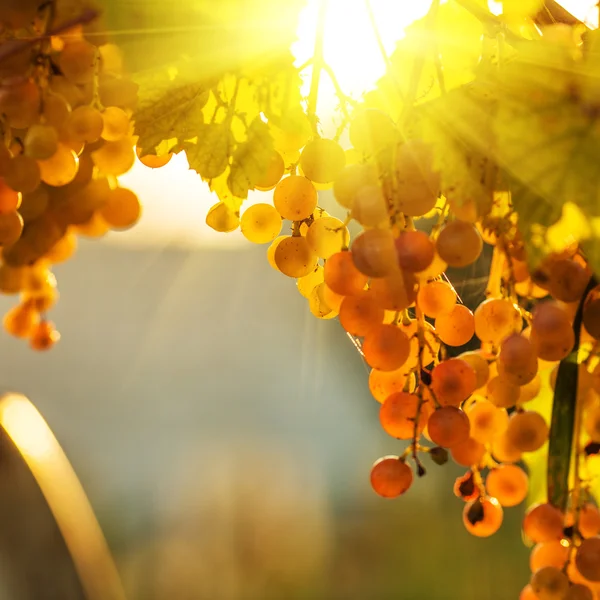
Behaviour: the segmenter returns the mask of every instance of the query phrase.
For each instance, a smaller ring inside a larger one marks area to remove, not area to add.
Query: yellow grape
[[[46,351],[53,347],[60,339],[60,334],[55,328],[53,323],[42,319],[34,328],[30,335],[29,339],[31,348],[38,351]]]
[[[11,127],[17,129],[26,129],[38,121],[41,101],[40,91],[36,83],[32,80],[28,79],[24,81],[19,77],[13,82],[7,82],[0,87],[0,112]]]
[[[363,342],[362,349],[365,359],[370,366],[379,370],[386,371],[394,371],[400,368],[406,361],[410,352],[410,343],[408,338],[397,326],[389,324],[379,324],[368,329]]]
[[[465,410],[471,424],[471,437],[484,444],[491,443],[495,436],[506,430],[509,420],[505,409],[498,408],[489,402],[484,400],[479,400],[471,405]]]
[[[164,167],[165,165],[169,163],[173,156],[172,152],[160,156],[151,154],[147,154],[143,155],[141,148],[136,148],[136,154],[140,162],[145,166],[149,168],[155,169]]]
[[[275,187],[273,198],[274,206],[283,218],[293,221],[297,221],[308,219],[315,210],[317,206],[317,192],[313,184],[305,177],[295,175],[291,175],[282,179]]]
[[[379,185],[371,185],[358,188],[355,193],[351,211],[352,218],[365,227],[375,227],[382,226],[388,223],[389,217],[389,213],[386,199]]]
[[[26,281],[27,271],[24,267],[14,267],[0,263],[0,291],[6,294],[14,294],[18,293],[24,289]]]
[[[113,229],[122,230],[130,228],[137,223],[141,216],[142,208],[138,196],[132,191],[126,188],[118,187],[110,190],[106,202],[100,209],[100,214],[105,222]]]
[[[92,81],[96,70],[97,52],[97,48],[91,44],[83,40],[77,40],[66,43],[59,56],[58,61],[58,65],[62,74],[71,82],[78,85],[85,84]]]
[[[410,391],[415,377],[409,373],[408,367],[404,366],[399,369],[392,371],[384,371],[376,369],[371,369],[369,377],[369,388],[373,396],[378,402],[382,403],[390,396],[395,393],[404,391],[405,387]],[[410,377],[410,380],[407,386],[407,381]]]
[[[215,231],[224,233],[236,230],[240,224],[240,220],[237,214],[232,211],[224,202],[218,202],[209,209],[206,218],[206,224]]]
[[[403,392],[392,393],[381,405],[379,415],[381,424],[385,432],[391,436],[400,439],[412,439],[415,432],[419,435],[423,430],[427,422],[427,410],[421,410],[417,419],[417,415],[419,399],[416,395]]]
[[[45,255],[45,259],[53,263],[59,263],[68,260],[75,252],[77,248],[77,237],[73,232],[67,231],[63,237],[55,244],[48,251]]]
[[[101,137],[107,141],[116,141],[124,137],[129,133],[130,127],[130,119],[126,112],[121,108],[114,106],[110,106],[105,108],[101,115],[103,125],[101,133]]]
[[[488,381],[490,377],[490,370],[488,362],[480,351],[468,351],[461,354],[457,358],[467,363],[474,371],[476,375],[476,389],[482,388]]]
[[[110,229],[107,223],[103,219],[98,211],[96,211],[84,222],[73,227],[74,232],[87,237],[94,238],[99,238],[105,235]]]
[[[408,307],[415,301],[417,293],[417,287],[415,279],[411,273],[404,273],[398,269],[388,276],[381,278],[373,278],[370,282],[370,288],[374,293],[379,305],[386,310],[401,311]]]
[[[318,318],[325,319],[330,319],[335,317],[339,313],[327,302],[326,295],[326,291],[327,289],[325,283],[320,283],[314,288],[309,297],[309,307],[312,314]]]
[[[463,523],[468,532],[477,537],[489,537],[498,531],[503,521],[503,512],[502,508],[496,499],[492,497],[483,497],[468,501],[463,510]]]
[[[430,416],[427,423],[428,434],[432,442],[439,446],[450,448],[463,443],[469,438],[470,423],[468,418],[462,410],[453,406],[444,406],[434,411]]]
[[[356,295],[344,297],[340,306],[339,315],[340,324],[349,333],[356,336],[363,337],[378,326],[383,324],[384,311],[376,302],[371,291],[365,290]]]
[[[431,373],[431,388],[438,403],[444,406],[458,406],[471,395],[476,388],[477,377],[473,368],[466,362],[459,359],[454,358],[441,362],[434,367]]]
[[[407,464],[397,456],[385,456],[376,461],[371,469],[370,478],[371,485],[374,491],[379,495],[385,498],[395,498],[405,493],[411,486],[413,479],[413,472]]]
[[[441,313],[435,320],[435,325],[436,331],[441,341],[450,346],[461,346],[469,342],[475,332],[475,323],[473,313],[465,306],[461,304],[455,304],[450,311]]]
[[[578,529],[583,538],[589,538],[597,536],[600,531],[600,512],[596,506],[589,502],[587,502],[579,506],[578,521]],[[572,510],[566,515],[566,526],[572,526],[576,520]]]
[[[322,290],[322,297],[324,302],[337,314],[341,308],[341,304],[345,296],[338,294],[332,290],[324,283]]]
[[[41,182],[41,176],[39,164],[35,159],[24,155],[17,155],[11,159],[6,173],[4,177],[5,182],[13,189],[18,192],[27,193],[35,191],[39,186]]]
[[[326,285],[334,292],[343,296],[347,296],[360,293],[365,287],[368,280],[367,276],[363,274],[356,268],[350,251],[342,251],[333,255],[325,262],[324,271],[324,277]]]
[[[285,239],[291,236],[284,235],[282,236],[278,236],[272,243],[267,250],[267,259],[272,268],[279,272],[279,269],[275,261],[275,252],[280,242]],[[233,229],[237,228],[237,226]]]
[[[318,256],[312,251],[305,238],[298,236],[284,238],[277,246],[274,255],[274,260],[279,270],[284,274],[290,277],[298,278],[307,275],[313,271],[317,264]]]
[[[569,548],[565,546],[558,540],[553,540],[545,542],[539,543],[532,549],[530,556],[530,569],[532,573],[544,567],[552,566],[561,570],[565,565],[569,556]]]
[[[385,277],[394,273],[397,269],[397,256],[395,248],[393,235],[390,230],[384,229],[370,229],[362,232],[354,239],[351,248],[353,261],[357,269],[362,273],[370,277]]]
[[[512,383],[502,376],[498,376],[491,378],[487,384],[486,392],[487,398],[496,406],[503,408],[510,408],[516,405],[520,396],[520,390],[519,386]]]
[[[313,251],[321,258],[328,259],[334,254],[343,250],[348,246],[350,238],[349,231],[342,221],[333,217],[324,217],[314,221],[307,231],[306,238]]]
[[[98,83],[98,91],[101,103],[105,106],[118,106],[122,108],[133,108],[137,102],[138,85],[129,79],[107,74],[101,74]],[[72,106],[75,104],[69,101]]]
[[[65,186],[75,179],[78,170],[79,160],[74,152],[62,144],[59,144],[57,150],[53,156],[45,160],[38,161],[40,169],[41,180],[48,185],[55,187]]]
[[[541,389],[541,379],[539,375],[536,375],[530,382],[520,387],[520,393],[518,401],[519,405],[529,402],[537,397]]]
[[[346,159],[344,151],[340,145],[334,140],[323,138],[316,138],[309,142],[302,151],[300,158],[300,167],[308,179],[317,183],[325,184],[334,181],[344,168]]]
[[[501,505],[505,507],[511,507],[519,504],[527,497],[529,479],[526,473],[519,467],[515,465],[501,465],[489,471],[486,481],[486,488],[489,495],[496,498]]]
[[[25,136],[24,143],[24,149],[25,155],[34,159],[48,159],[56,152],[59,140],[58,133],[55,127],[51,125],[41,124],[35,124],[29,128]]]
[[[94,163],[102,174],[109,176],[117,176],[125,174],[133,167],[136,157],[132,141],[128,136],[119,140],[112,142],[106,142],[99,148],[92,152],[92,156]]]
[[[418,322],[415,318],[407,323],[401,319],[397,326],[409,337],[411,344],[411,350],[405,366],[412,368],[416,368],[419,363],[419,353]],[[434,327],[425,321],[423,324],[423,334],[425,343],[421,358],[421,363],[423,367],[427,366],[434,361],[438,354],[440,345],[436,337]]]
[[[270,123],[269,125],[274,142],[275,147],[278,152],[284,153],[298,150],[307,144],[312,134],[312,129],[310,121],[305,113],[300,106],[288,111],[284,119],[278,122],[278,127]]]
[[[22,338],[28,338],[33,332],[39,320],[39,315],[32,303],[28,302],[24,302],[13,307],[3,316],[3,326],[6,332],[15,337]]]
[[[518,309],[509,299],[491,298],[481,303],[474,312],[475,333],[482,343],[500,344],[504,338],[522,329],[522,318]]]
[[[64,126],[65,138],[76,142],[85,143],[92,143],[98,141],[102,134],[104,127],[104,123],[102,113],[93,107],[84,105],[76,108],[71,112]]]
[[[543,417],[538,413],[534,411],[515,412],[510,417],[506,433],[510,442],[514,447],[523,452],[533,452],[541,448],[548,439],[549,429]]]
[[[539,598],[534,592],[530,584],[527,584],[521,591],[520,595],[518,600],[539,600]]]
[[[316,286],[324,282],[324,268],[318,264],[314,271],[302,277],[297,279],[297,288],[301,295],[308,298]]]
[[[571,329],[566,330],[562,338],[544,338],[540,337],[536,329],[531,329],[530,339],[538,357],[543,360],[552,362],[561,360],[567,357],[573,348],[575,341],[575,332]]]
[[[450,448],[450,452],[453,459],[457,464],[467,467],[473,465],[478,465],[484,457],[486,451],[485,446],[473,438],[469,437],[467,440]]]
[[[530,582],[533,592],[542,600],[564,600],[569,589],[569,579],[565,573],[555,567],[544,567],[533,573]]]
[[[398,148],[396,159],[397,174],[395,183],[397,194],[396,205],[399,211],[409,216],[423,216],[434,208],[439,194],[440,186],[440,174],[433,170],[433,153],[429,146],[418,140],[408,140]]]
[[[266,170],[257,181],[255,186],[257,190],[265,191],[273,189],[281,179],[283,177],[285,170],[285,164],[281,155],[277,152],[273,151],[268,165]]]
[[[259,244],[270,243],[279,235],[282,227],[282,220],[280,215],[276,209],[271,205],[265,203],[261,203],[250,206],[241,216],[241,231],[245,238],[251,242]]]
[[[390,147],[397,141],[398,133],[395,125],[389,116],[385,113],[379,110],[370,108],[366,108],[356,112],[350,124],[349,133],[350,140],[353,146],[359,151],[368,156],[377,156],[381,151]]]
[[[64,125],[68,118],[71,110],[68,100],[61,95],[49,91],[44,95],[42,107],[42,119],[44,124],[52,127],[58,130]]]
[[[479,257],[483,248],[483,242],[477,229],[470,223],[458,220],[454,220],[445,225],[441,230],[436,240],[436,250],[442,260],[452,267],[465,267],[475,262]]]
[[[454,308],[457,298],[456,293],[451,285],[445,281],[438,280],[426,283],[421,285],[417,297],[417,302],[420,308],[427,317],[436,318],[442,313],[449,312]]]
[[[510,463],[519,462],[522,457],[522,452],[512,445],[504,431],[494,437],[491,442],[491,453],[497,461],[504,463]]]
[[[379,180],[377,171],[375,167],[369,164],[353,164],[347,166],[343,169],[335,180],[333,188],[334,194],[337,201],[342,207],[352,210],[358,189],[366,188],[379,187]]]
[[[403,231],[396,239],[395,243],[398,256],[398,264],[405,270],[413,272],[421,272],[427,269],[433,261],[435,256],[435,246],[426,233],[421,231]]]
[[[550,272],[549,289],[552,296],[556,299],[565,302],[575,302],[579,300],[583,294],[588,284],[590,277],[589,271],[579,263],[572,259],[560,259],[553,262]]]
[[[9,246],[15,243],[21,236],[24,224],[23,219],[17,211],[6,213],[0,213],[0,246]]]
[[[586,585],[582,583],[575,583],[570,586],[567,592],[566,596],[564,596],[564,600],[595,600],[595,596],[591,589]]]
[[[517,334],[511,334],[502,341],[498,358],[498,372],[513,384],[517,386],[525,385],[534,379],[537,374],[538,368],[536,351],[535,347],[527,337]]]

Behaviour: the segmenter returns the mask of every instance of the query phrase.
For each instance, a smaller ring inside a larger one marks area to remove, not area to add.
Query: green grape
[[[10,213],[0,214],[0,246],[9,246],[15,243],[21,236],[24,224],[23,219],[17,210]]]
[[[0,114],[2,114],[10,126],[16,129],[25,129],[34,124],[38,120],[40,111],[41,99],[39,88],[32,80],[26,80],[0,86]]]
[[[300,167],[307,178],[314,182],[324,184],[332,182],[336,179],[344,167],[346,159],[344,151],[336,141],[330,139],[320,138],[316,138],[307,144],[303,150],[300,157]]]
[[[33,192],[41,184],[41,176],[39,164],[35,159],[24,155],[19,155],[12,158],[7,171],[4,177],[6,184],[16,191],[24,193]]]
[[[281,232],[282,224],[281,216],[273,206],[265,203],[260,203],[249,207],[241,216],[241,232],[248,241],[258,244],[263,244],[272,242]]]
[[[279,270],[284,274],[290,277],[298,278],[306,276],[316,268],[318,257],[312,250],[305,238],[298,236],[286,237],[277,245],[274,255],[274,260]]]
[[[96,70],[97,54],[97,50],[95,46],[83,40],[77,40],[66,43],[59,56],[58,61],[58,65],[62,74],[71,82],[78,85],[85,84],[92,81]]]
[[[104,221],[113,229],[121,230],[130,228],[137,223],[141,216],[142,208],[137,195],[132,191],[125,188],[117,187],[109,192],[103,205],[100,209],[100,214]]]
[[[57,93],[48,90],[43,99],[42,108],[42,119],[45,124],[54,127],[55,129],[59,129],[64,126],[71,112],[71,108],[67,99]]]
[[[291,175],[281,180],[275,187],[273,198],[274,205],[282,218],[294,221],[299,221],[309,218],[316,208],[318,196],[315,188],[311,181],[304,177],[296,175]]]
[[[353,164],[347,166],[343,169],[335,180],[333,189],[337,202],[343,207],[352,210],[357,192],[357,191],[365,187],[370,188],[379,186],[379,180],[377,171],[374,166],[367,164]]]
[[[327,259],[336,253],[346,248],[349,242],[350,236],[347,228],[342,221],[333,217],[324,217],[314,221],[307,231],[306,238],[308,243],[313,250],[320,258]]]
[[[133,142],[129,137],[113,142],[107,142],[97,149],[92,152],[92,157],[101,174],[117,176],[125,174],[133,167],[136,157]]]
[[[51,186],[63,186],[73,181],[77,174],[79,161],[78,158],[74,152],[62,144],[59,144],[57,150],[53,156],[45,160],[38,161],[40,172],[41,180],[45,183]]]
[[[77,142],[89,144],[97,141],[101,137],[104,126],[104,122],[100,111],[89,106],[79,106],[71,112],[64,126],[64,131],[67,138]]]
[[[54,126],[42,124],[37,124],[30,127],[25,136],[24,143],[24,147],[25,155],[34,159],[38,159],[42,160],[50,158],[56,152],[59,140],[58,133]]]
[[[388,115],[377,109],[364,109],[357,113],[353,118],[350,124],[349,135],[352,145],[358,150],[364,154],[369,156],[373,156],[390,147],[398,140],[398,133],[395,125]]]
[[[102,112],[103,126],[101,137],[107,141],[116,141],[128,135],[131,123],[129,117],[125,111],[121,108],[112,106],[113,107],[108,107]]]
[[[35,219],[45,212],[49,203],[49,194],[47,188],[43,185],[41,185],[32,192],[23,194],[21,204],[18,210],[25,223],[27,223]]]

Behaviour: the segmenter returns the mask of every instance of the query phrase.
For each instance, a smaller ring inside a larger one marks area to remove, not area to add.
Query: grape
[[[509,381],[515,385],[519,386],[524,385],[533,380],[537,373],[538,369],[536,351],[535,346],[525,336],[517,334],[511,334],[502,341],[498,358],[498,371],[502,375]]]
[[[155,169],[164,167],[165,165],[169,163],[173,156],[172,152],[160,156],[151,154],[147,154],[143,155],[141,148],[136,148],[136,154],[140,162],[145,166],[149,168]]]
[[[21,215],[16,211],[6,213],[0,213],[0,246],[9,246],[15,243],[21,236],[24,224]]]
[[[550,273],[549,290],[552,296],[556,299],[565,302],[575,302],[579,300],[583,294],[588,284],[590,278],[590,274],[583,266],[572,259],[561,259],[553,262]]]
[[[565,330],[563,338],[541,338],[535,329],[532,329],[530,337],[532,343],[536,351],[537,356],[541,359],[547,361],[559,361],[567,357],[573,348],[575,341],[575,335],[572,329]]]
[[[540,600],[564,600],[569,589],[569,581],[567,576],[560,570],[554,567],[543,567],[532,575],[530,582],[532,589]]]
[[[68,101],[63,96],[49,90],[43,98],[42,109],[42,117],[43,123],[47,126],[53,127],[56,130],[64,126],[71,112],[71,108]]]
[[[463,411],[453,406],[443,406],[432,413],[427,423],[427,428],[430,439],[438,446],[447,447],[452,447],[466,441],[469,437],[470,428],[469,419]]]
[[[97,50],[95,46],[83,40],[77,40],[66,43],[58,58],[58,65],[62,74],[71,82],[79,85],[91,82],[94,76],[96,68]]]
[[[371,485],[374,491],[379,495],[385,498],[395,498],[405,493],[411,486],[413,479],[413,473],[409,466],[397,456],[386,456],[377,460],[372,467],[370,477]]]
[[[433,170],[433,153],[429,146],[418,140],[408,140],[399,147],[396,159],[397,177],[395,181],[398,199],[396,203],[398,210],[408,216],[423,216],[434,208],[439,194],[440,184],[440,174]]]
[[[436,250],[440,257],[451,267],[465,267],[475,262],[479,257],[483,248],[483,242],[478,231],[472,224],[462,221],[456,220],[448,223],[441,230],[436,240]]]
[[[341,308],[341,304],[345,296],[338,294],[334,292],[324,283],[322,290],[323,301],[337,314]]]
[[[559,569],[563,568],[568,559],[569,554],[569,550],[568,546],[564,546],[558,539],[536,544],[530,555],[530,569],[532,573],[544,567],[552,566]]]
[[[600,533],[600,512],[597,507],[590,503],[587,503],[580,507],[579,516],[579,531],[584,538],[590,538],[596,536]]]
[[[45,159],[49,158],[56,152],[58,144],[58,134],[54,126],[41,124],[31,125],[26,134],[24,141],[24,147],[25,155],[34,159]]]
[[[322,138],[316,138],[308,143],[304,148],[300,157],[300,167],[307,178],[314,182],[324,184],[332,182],[336,179],[345,166],[346,157],[344,152],[340,145],[334,140]]]
[[[46,160],[38,161],[41,179],[45,183],[53,187],[63,186],[73,181],[77,173],[79,161],[74,152],[60,143],[57,150],[53,156]]]
[[[134,108],[137,102],[138,85],[129,79],[117,77],[113,75],[103,74],[99,77],[98,93],[103,106],[117,106],[121,108]],[[72,107],[75,104],[69,100]]]
[[[408,322],[401,320],[398,326],[410,340],[411,350],[405,366],[409,368],[417,368],[419,364],[419,353],[418,322],[415,318]],[[432,363],[439,353],[439,343],[436,338],[434,329],[428,322],[423,322],[423,335],[425,344],[422,349],[421,364],[423,367]]]
[[[526,498],[528,490],[528,476],[521,468],[515,465],[500,465],[490,471],[486,479],[486,487],[488,494],[496,498],[501,505],[505,507],[509,507],[518,505]]]
[[[542,416],[538,413],[534,411],[524,411],[515,413],[510,418],[507,430],[507,436],[511,443],[517,448],[523,452],[533,452],[538,449],[547,441],[549,432],[548,426]]]
[[[351,213],[352,218],[365,227],[374,227],[385,226],[389,220],[388,206],[384,195],[379,185],[365,185],[355,190]]]
[[[356,112],[350,124],[349,133],[350,140],[353,146],[359,151],[368,156],[375,156],[396,142],[398,135],[397,130],[393,122],[388,115],[379,110],[367,108]]]
[[[102,115],[99,110],[89,106],[79,106],[71,112],[65,124],[64,129],[66,138],[80,143],[93,143],[99,140],[103,132],[104,127],[104,123]]]
[[[366,276],[357,270],[354,264],[351,251],[342,251],[333,255],[325,262],[324,273],[325,284],[335,293],[345,296],[356,294],[362,291],[367,283],[368,279]]]
[[[400,439],[412,439],[415,431],[415,422],[419,398],[415,395],[402,392],[391,394],[383,403],[380,409],[380,421],[383,428],[390,436]],[[419,415],[416,431],[417,435],[421,433],[426,425],[427,419],[426,412],[422,410]]]
[[[5,179],[0,176],[0,214],[4,214],[11,213],[18,209],[21,203],[21,194],[9,187]]]
[[[513,384],[504,377],[500,376],[496,376],[489,380],[486,390],[488,399],[496,406],[503,408],[509,408],[514,406],[517,404],[520,394],[520,388],[516,385]]]
[[[130,127],[130,119],[126,112],[121,108],[113,106],[108,106],[101,114],[103,125],[101,136],[105,141],[117,141],[128,135]]]
[[[343,250],[348,246],[350,238],[349,231],[342,221],[333,217],[324,217],[314,221],[308,230],[306,237],[309,244],[315,253],[321,258],[328,259],[334,254]]]
[[[441,341],[450,346],[461,346],[469,342],[475,332],[475,323],[473,313],[465,306],[461,304],[456,304],[450,311],[442,313],[436,318],[435,323],[436,331]]]
[[[369,376],[369,388],[373,396],[378,402],[383,403],[387,398],[393,394],[404,390],[409,374],[405,365],[399,369],[392,371],[383,371],[376,369],[372,369]],[[410,375],[411,383],[414,379],[414,376]]]
[[[471,425],[471,437],[483,444],[491,443],[495,436],[501,433],[507,428],[509,420],[505,409],[500,409],[487,401],[479,400],[467,408],[466,412]]]
[[[363,188],[379,187],[379,180],[376,168],[368,164],[353,164],[345,167],[334,181],[333,191],[337,201],[341,206],[350,210],[352,209],[356,197],[357,191]]]
[[[529,402],[537,397],[541,389],[541,380],[539,375],[536,375],[530,382],[520,387],[520,393],[518,401],[519,405]]]
[[[456,303],[457,298],[456,293],[450,284],[444,281],[431,281],[420,286],[417,298],[417,303],[424,314],[429,317],[436,318],[443,313],[452,311]]]
[[[553,302],[540,302],[534,309],[532,315],[532,333],[535,332],[536,336],[539,340],[543,340],[556,341],[568,334],[572,329],[570,320],[565,310]]]
[[[134,165],[136,156],[131,139],[127,138],[123,138],[114,142],[106,142],[99,148],[91,153],[94,163],[102,174],[109,176],[118,176],[127,173]]]
[[[55,244],[53,245],[45,255],[45,259],[55,264],[66,261],[73,256],[77,248],[77,238],[75,234],[69,231],[67,231],[63,237]]]
[[[485,446],[473,438],[469,437],[467,440],[450,448],[451,456],[456,463],[465,467],[473,465],[478,465],[481,461],[485,454]]]
[[[539,600],[538,596],[535,594],[530,584],[527,584],[522,590],[519,596],[519,600]]]
[[[15,337],[22,338],[28,338],[34,330],[39,320],[39,316],[33,305],[29,302],[25,302],[10,309],[3,317],[3,326],[6,332]]]
[[[42,319],[34,328],[30,336],[29,342],[32,349],[39,351],[43,351],[48,350],[54,346],[60,339],[60,334],[55,328],[53,323]]]
[[[255,183],[255,188],[262,191],[267,191],[273,189],[281,179],[283,177],[285,170],[285,165],[282,157],[278,152],[274,151],[272,152],[269,162],[265,171]]]
[[[274,260],[279,270],[284,274],[290,277],[298,278],[307,275],[314,270],[317,264],[317,257],[309,246],[305,238],[297,236],[284,238],[277,246],[274,255]],[[325,267],[325,278],[327,273],[327,267]]]
[[[521,282],[516,283],[514,287],[515,290],[518,295],[526,298],[539,299],[546,297],[549,293],[547,291],[541,288],[532,282],[530,278],[526,280]]]
[[[492,454],[497,461],[504,463],[512,463],[520,461],[522,456],[522,452],[512,445],[505,433],[504,432],[492,438],[491,449]]]
[[[35,191],[41,183],[41,175],[40,168],[37,161],[29,156],[19,155],[12,158],[9,164],[9,168],[4,177],[6,184],[16,191],[24,193],[29,193]]]
[[[527,509],[523,521],[523,533],[534,542],[539,543],[562,539],[564,524],[564,515],[560,510],[548,503],[542,503],[533,505]]]
[[[312,314],[318,318],[325,319],[330,319],[337,316],[337,312],[327,301],[326,294],[327,288],[325,283],[319,283],[312,291],[308,299],[309,301],[309,308]]]
[[[284,178],[276,185],[273,197],[274,206],[283,218],[293,221],[308,219],[317,207],[317,192],[313,184],[307,178],[296,175],[291,175]]]
[[[270,243],[279,235],[282,227],[282,222],[281,217],[277,210],[271,205],[265,203],[261,203],[250,206],[241,216],[241,232],[248,241],[259,244]]]
[[[468,532],[477,537],[488,537],[497,532],[501,525],[503,520],[503,512],[502,508],[496,499],[492,497],[483,497],[472,500],[466,504],[463,510],[463,523]]]
[[[218,232],[230,232],[235,230],[239,227],[240,221],[237,214],[230,210],[228,206],[223,202],[218,202],[209,209],[206,218],[206,224],[214,230]]]
[[[34,81],[28,79],[24,81],[19,78],[16,82],[4,82],[0,87],[0,115],[3,115],[10,126],[16,129],[25,129],[36,123],[39,117],[41,102],[40,92],[38,87]]]
[[[63,98],[68,104],[70,109],[81,105],[84,101],[84,94],[82,89],[62,76],[53,76],[50,80],[50,92]],[[104,105],[108,105],[111,103],[107,103]]]
[[[373,329],[382,324],[384,315],[384,310],[377,305],[372,292],[368,291],[363,291],[356,295],[344,297],[340,307],[339,314],[340,325],[349,333],[356,336],[362,337],[368,334]]]
[[[436,253],[433,260],[431,264],[428,268],[423,271],[416,273],[416,277],[423,283],[429,282],[430,280],[435,279],[441,276],[447,268],[447,264],[441,259],[437,253]]]
[[[474,369],[466,362],[455,358],[441,362],[434,367],[431,373],[431,389],[435,395],[436,400],[443,406],[459,406],[463,401],[467,399],[476,388],[476,383],[477,379]]]
[[[575,584],[571,585],[567,592],[566,596],[564,596],[564,600],[594,600],[595,596],[591,589],[587,586],[580,583]]]
[[[370,229],[362,232],[355,238],[352,244],[352,258],[357,269],[362,273],[370,277],[385,277],[392,274],[397,268],[397,261],[393,235],[389,230],[381,229]]]
[[[466,362],[474,371],[476,375],[476,389],[482,388],[488,381],[490,377],[490,371],[489,364],[480,351],[469,351],[461,354],[456,358],[458,358]]]
[[[474,319],[475,333],[482,343],[500,344],[504,338],[522,329],[522,319],[518,309],[509,299],[494,298],[490,298],[481,303],[474,312]]]
[[[428,268],[432,263],[435,256],[435,247],[427,234],[421,231],[402,231],[395,241],[399,264],[402,269],[413,272],[421,272]]]
[[[591,290],[584,303],[583,314],[583,324],[587,332],[595,339],[600,339],[600,286],[597,286]]]
[[[111,190],[106,199],[105,204],[101,207],[100,212],[103,219],[111,228],[119,230],[127,229],[136,224],[141,215],[141,204],[136,194],[132,191],[125,188],[118,187]]]
[[[315,287],[324,282],[324,268],[318,264],[314,271],[303,277],[297,279],[297,289],[302,296],[309,298]]]
[[[84,236],[92,238],[100,238],[108,233],[109,227],[99,214],[99,212],[94,212],[90,218],[83,223],[74,226],[74,231]]]
[[[389,324],[380,324],[369,329],[363,341],[362,350],[366,361],[372,367],[384,371],[393,371],[399,369],[406,361],[409,355],[410,349],[410,343],[408,338],[397,326]]]
[[[416,298],[417,290],[417,286],[412,274],[403,272],[398,270],[391,275],[383,278],[375,278],[370,281],[370,288],[381,307],[387,310],[401,311],[410,306]]]

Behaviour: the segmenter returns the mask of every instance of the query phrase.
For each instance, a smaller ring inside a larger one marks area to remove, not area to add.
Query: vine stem
[[[324,67],[324,42],[326,19],[328,4],[328,0],[321,0],[318,17],[315,42],[312,61],[313,69],[312,67],[311,82],[308,103],[308,116],[311,121],[314,133],[318,135],[317,126],[317,115],[318,95],[321,73]]]
[[[423,354],[425,347],[424,315],[420,307],[418,301],[415,306],[417,325],[418,347],[418,370],[417,374],[418,390],[418,398],[414,424],[412,446],[412,456],[418,468],[422,469],[417,453],[418,451],[419,428],[419,424],[422,408],[424,402],[421,375],[423,368]]]

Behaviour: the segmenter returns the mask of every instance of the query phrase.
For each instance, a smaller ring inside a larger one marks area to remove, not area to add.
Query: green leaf
[[[230,129],[230,125],[228,121],[221,123],[215,123],[203,124],[197,133],[197,142],[187,142],[182,146],[186,152],[190,168],[196,171],[203,179],[208,180],[218,177],[224,172],[228,165],[233,141]]]

